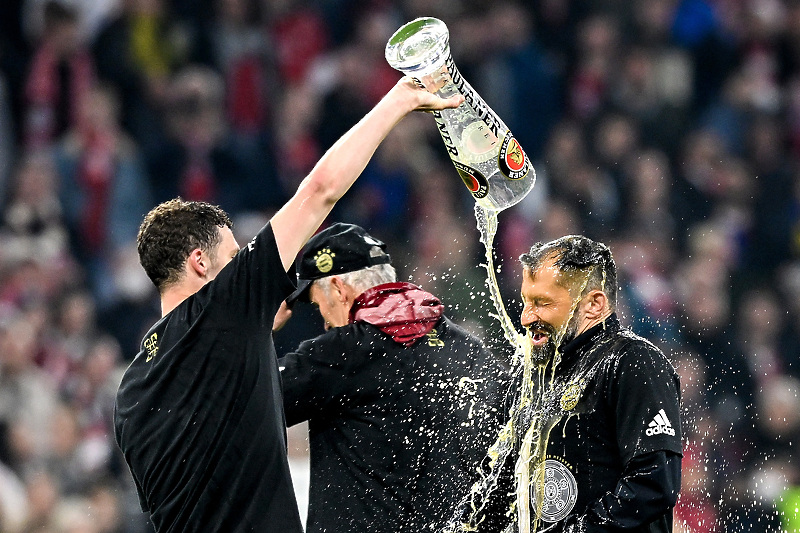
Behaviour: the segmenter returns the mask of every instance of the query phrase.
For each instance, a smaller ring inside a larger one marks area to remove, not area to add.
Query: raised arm
[[[297,254],[322,223],[333,207],[359,176],[384,138],[405,115],[414,110],[437,110],[457,107],[464,99],[459,95],[443,99],[417,87],[410,78],[403,77],[375,107],[328,150],[300,185],[294,195],[272,218],[271,223],[284,268],[288,270]]]

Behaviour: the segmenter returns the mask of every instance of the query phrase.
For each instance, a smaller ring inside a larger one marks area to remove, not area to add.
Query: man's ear
[[[597,290],[591,290],[584,298],[584,307],[587,319],[594,320],[602,318],[606,310],[608,303],[607,296],[603,291]]]
[[[204,277],[208,269],[207,260],[201,249],[197,248],[190,252],[187,262],[191,272],[195,273],[200,277]]]
[[[347,293],[348,295],[347,287],[344,282],[340,277],[336,276],[331,276],[330,283],[333,290],[333,295],[336,300],[342,303],[347,302]]]

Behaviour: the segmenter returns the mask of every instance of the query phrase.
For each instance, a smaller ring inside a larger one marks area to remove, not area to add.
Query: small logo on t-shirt
[[[151,361],[157,354],[159,349],[158,342],[158,333],[154,333],[143,342],[147,355],[146,362]]]
[[[331,250],[327,248],[324,248],[315,254],[314,260],[316,266],[321,273],[327,273],[332,269],[333,265],[333,257],[335,257],[335,254],[331,252]]]
[[[663,434],[673,436],[675,435],[675,431],[663,408],[658,413],[648,425],[646,432],[646,436],[651,436]]]
[[[439,347],[444,346],[444,342],[439,338],[438,333],[436,329],[432,329],[429,333],[425,334],[428,338],[428,345],[430,346]]]

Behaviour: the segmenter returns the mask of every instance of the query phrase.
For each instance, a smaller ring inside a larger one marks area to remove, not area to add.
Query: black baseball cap
[[[343,223],[335,223],[310,238],[296,266],[297,276],[297,288],[286,300],[289,306],[298,300],[309,302],[309,287],[314,280],[333,275],[360,270],[374,265],[390,263],[390,257],[386,252],[386,244],[371,236],[360,226]]]

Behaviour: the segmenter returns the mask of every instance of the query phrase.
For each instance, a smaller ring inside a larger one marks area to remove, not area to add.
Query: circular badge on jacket
[[[564,519],[574,508],[577,498],[578,489],[576,479],[568,467],[560,461],[548,458],[545,462],[545,477],[543,491],[542,518],[543,522],[553,523]],[[534,507],[538,504],[537,492],[535,487],[530,487]]]

